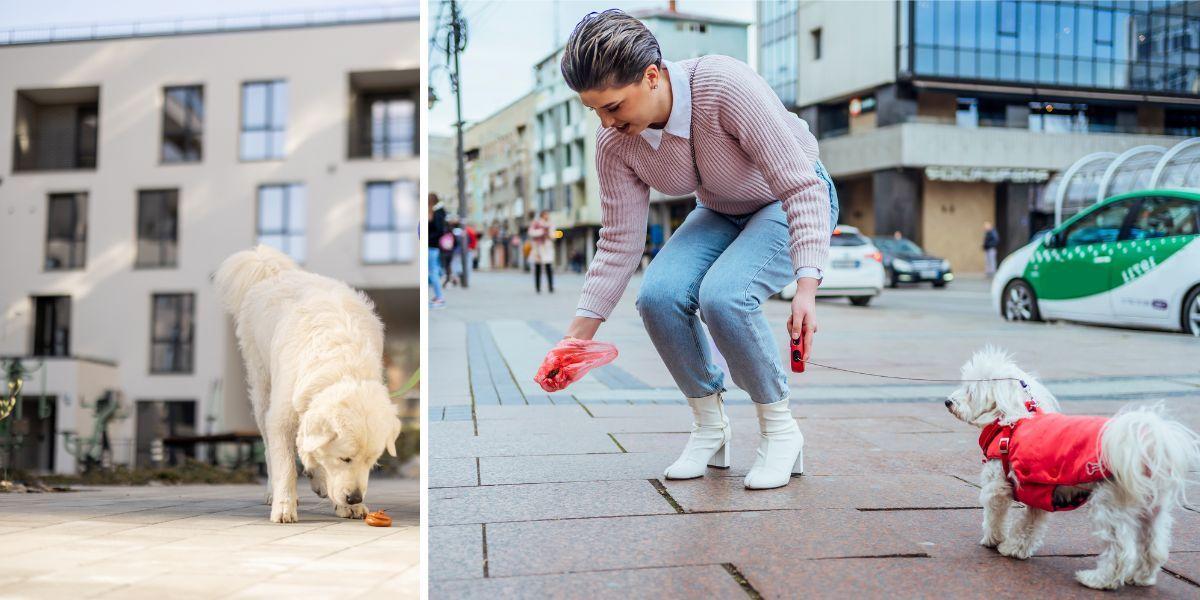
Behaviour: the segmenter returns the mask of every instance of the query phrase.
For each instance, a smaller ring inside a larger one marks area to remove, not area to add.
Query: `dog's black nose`
[[[945,406],[948,408],[952,407],[953,403],[953,400],[947,399],[945,402]]]
[[[362,503],[362,495],[361,491],[356,490],[346,495],[346,500],[347,504],[354,505]]]

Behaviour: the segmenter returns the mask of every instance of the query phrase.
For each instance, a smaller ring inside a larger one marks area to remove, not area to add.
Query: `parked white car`
[[[817,297],[847,297],[854,306],[867,306],[872,298],[879,295],[885,284],[885,271],[880,250],[855,227],[839,225],[834,229],[830,246],[829,265],[823,274],[824,278],[816,293]],[[794,280],[779,293],[780,298],[790,301],[796,294],[796,284]]]

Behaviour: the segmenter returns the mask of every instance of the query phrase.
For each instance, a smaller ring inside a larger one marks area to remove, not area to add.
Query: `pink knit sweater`
[[[595,256],[591,262],[578,306],[607,318],[620,299],[642,255],[645,245],[650,187],[670,195],[696,194],[704,206],[725,214],[746,215],[781,198],[789,225],[792,266],[824,268],[828,256],[830,210],[827,186],[817,175],[813,164],[818,158],[818,146],[806,123],[785,109],[771,87],[744,63],[730,57],[714,55],[677,62],[694,78],[692,102],[696,156],[704,186],[697,189],[688,139],[665,133],[657,151],[640,136],[630,136],[609,128],[598,130],[596,157],[602,212],[602,226]]]

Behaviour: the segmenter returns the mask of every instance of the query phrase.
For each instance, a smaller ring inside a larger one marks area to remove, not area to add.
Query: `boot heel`
[[[708,466],[717,468],[726,469],[730,467],[730,453],[729,449],[730,441],[726,441],[722,446],[708,461]]]
[[[791,473],[795,475],[802,475],[804,471],[804,452],[802,447],[800,451],[792,468]]]

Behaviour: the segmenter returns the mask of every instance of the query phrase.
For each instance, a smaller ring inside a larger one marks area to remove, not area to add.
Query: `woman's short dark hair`
[[[584,17],[573,30],[565,46],[560,68],[567,85],[576,92],[626,86],[640,81],[646,68],[652,64],[662,68],[662,57],[660,47],[655,37],[642,22],[618,9],[611,9],[601,12],[593,12]]]

